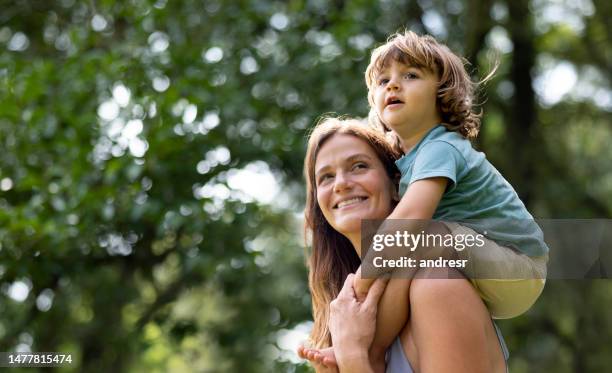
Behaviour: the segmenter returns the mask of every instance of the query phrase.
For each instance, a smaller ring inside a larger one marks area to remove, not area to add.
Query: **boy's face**
[[[380,71],[376,78],[373,97],[375,107],[380,119],[403,139],[408,139],[421,131],[441,122],[440,116],[437,109],[436,104],[438,85],[438,78],[436,74],[427,70],[407,65],[393,60]]]

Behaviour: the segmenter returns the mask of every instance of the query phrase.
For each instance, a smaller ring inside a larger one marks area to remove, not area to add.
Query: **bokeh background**
[[[0,351],[59,351],[74,354],[72,367],[44,371],[127,372],[306,372],[310,369],[296,358],[293,348],[308,332],[311,318],[301,218],[304,201],[302,166],[307,130],[323,112],[366,116],[367,102],[363,76],[371,49],[403,27],[434,35],[470,61],[474,80],[485,76],[497,58],[501,64],[495,78],[483,88],[479,101],[484,112],[482,133],[477,145],[512,183],[535,216],[543,218],[609,218],[612,210],[611,43],[612,2],[608,0],[412,0],[395,1],[253,0],[90,0],[1,0],[0,5]],[[550,281],[539,303],[523,317],[499,322],[511,350],[511,372],[607,372],[612,366],[612,283],[606,280],[570,281]]]

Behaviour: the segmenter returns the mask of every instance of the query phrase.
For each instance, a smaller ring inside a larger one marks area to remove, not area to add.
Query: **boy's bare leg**
[[[423,272],[415,268],[396,268],[392,273],[392,278],[389,282],[379,302],[376,325],[376,331],[373,343],[370,350],[370,360],[376,372],[384,372],[385,366],[384,360],[386,351],[400,333],[410,318],[410,289],[412,280],[416,274]],[[432,247],[428,248],[421,248],[413,257],[417,260],[424,258],[435,258],[439,256],[452,258],[454,253],[452,248]],[[353,285],[358,299],[363,299],[374,279],[361,277],[361,266],[357,272]],[[445,234],[449,233],[448,229],[442,224],[431,224],[426,231],[431,234]],[[447,269],[440,269],[436,275],[444,277],[449,274]]]
[[[431,269],[431,278],[416,278],[412,283],[410,289],[411,317],[411,325],[415,343],[418,350],[418,362],[415,370],[426,373],[431,372],[505,372],[505,362],[489,312],[470,282],[453,269]]]
[[[377,315],[375,336],[370,351],[370,360],[375,372],[385,372],[385,355],[386,351],[400,333],[408,321],[410,312],[409,302],[409,295],[411,279],[399,278],[395,278],[390,280],[379,302]]]
[[[368,291],[371,286],[374,282],[376,278],[363,278],[361,272],[362,270],[361,265],[357,270],[354,279],[353,284],[353,288],[355,292],[355,295],[358,301],[363,301],[366,297]],[[383,295],[384,298],[384,292]]]

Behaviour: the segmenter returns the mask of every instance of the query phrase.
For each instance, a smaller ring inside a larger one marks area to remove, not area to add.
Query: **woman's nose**
[[[340,192],[346,189],[350,188],[351,184],[350,178],[344,173],[342,172],[338,172],[335,177],[334,188],[334,192]]]

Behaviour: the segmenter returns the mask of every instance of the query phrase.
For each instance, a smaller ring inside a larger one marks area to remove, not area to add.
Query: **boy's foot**
[[[298,349],[298,355],[302,358],[309,360],[312,362],[322,364],[328,367],[337,367],[337,363],[336,361],[334,352],[332,347],[322,349],[308,348],[301,345]]]

